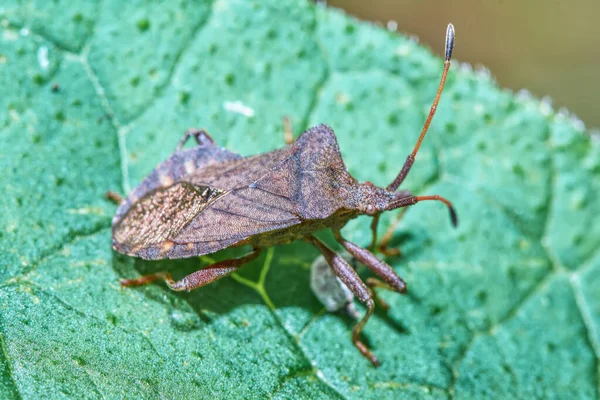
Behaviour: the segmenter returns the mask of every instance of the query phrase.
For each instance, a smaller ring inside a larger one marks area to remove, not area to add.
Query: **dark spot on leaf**
[[[35,74],[33,77],[33,79],[34,83],[38,85],[42,85],[44,82],[44,77],[40,74]]]
[[[106,316],[106,320],[113,325],[116,325],[118,320],[118,318],[115,314],[111,313],[107,313]]]
[[[79,367],[84,366],[88,364],[83,358],[75,356],[76,357],[72,357],[72,359]]]
[[[60,122],[64,122],[66,119],[65,115],[63,111],[57,111],[54,116],[55,119]]]
[[[518,277],[518,273],[514,265],[512,265],[508,268],[507,273],[508,277],[511,282],[516,282]]]
[[[140,82],[140,77],[138,76],[134,76],[130,81],[130,85],[134,87],[136,87],[138,86]]]
[[[521,179],[525,177],[525,171],[521,165],[519,164],[515,164],[512,168],[514,174],[520,178],[522,178]]]
[[[518,108],[517,103],[513,100],[511,98],[511,101],[509,101],[506,107],[506,111],[507,113],[511,113],[515,112]]]
[[[150,27],[150,21],[146,18],[144,18],[137,21],[136,25],[140,32],[144,32],[147,31]]]
[[[435,316],[441,314],[446,309],[438,305],[433,305],[430,309],[430,313]]]
[[[345,33],[349,35],[354,33],[356,28],[355,27],[355,26],[351,24],[347,24],[344,29]]]
[[[227,73],[224,78],[225,83],[230,86],[232,86],[235,82],[235,76],[232,74],[234,73]]]
[[[190,98],[190,94],[191,95],[189,91],[183,91],[179,93],[179,102],[184,105],[188,104]]]
[[[83,15],[80,13],[75,13],[72,17],[72,21],[77,24],[77,23],[81,23],[83,20]]]
[[[192,356],[197,358],[201,359],[203,358],[202,354],[198,351],[194,350],[193,349],[190,353]]]
[[[397,114],[390,114],[388,117],[388,124],[392,126],[397,126],[399,122],[399,118]]]
[[[481,291],[477,293],[476,297],[478,302],[481,303],[485,303],[487,300],[488,296],[487,292],[483,291]]]

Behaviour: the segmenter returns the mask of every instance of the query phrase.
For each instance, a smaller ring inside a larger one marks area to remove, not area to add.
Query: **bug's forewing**
[[[179,182],[167,187],[160,187],[148,193],[134,203],[113,228],[113,246],[117,251],[150,259],[160,258],[163,253],[185,250],[176,248],[176,244],[171,239],[178,234],[182,228],[214,200],[223,195],[224,192],[207,187],[195,186],[187,182]]]
[[[172,154],[167,160],[160,164],[130,193],[122,204],[118,208],[112,222],[113,226],[117,224],[125,214],[129,211],[130,207],[140,199],[157,189],[166,187],[176,182],[183,180],[187,180],[197,172],[211,167],[211,166],[242,159],[240,155],[234,153],[226,149],[220,148],[213,144],[206,146],[197,146],[193,148],[177,151]]]

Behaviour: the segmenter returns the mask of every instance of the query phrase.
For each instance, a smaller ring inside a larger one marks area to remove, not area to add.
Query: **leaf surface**
[[[0,186],[0,397],[259,398],[595,398],[599,395],[600,307],[600,145],[569,114],[555,113],[547,103],[499,89],[488,75],[455,62],[432,127],[405,187],[419,194],[440,194],[454,201],[461,219],[459,228],[453,230],[441,205],[427,202],[410,209],[400,221],[394,213],[384,216],[381,230],[395,224],[394,245],[402,249],[402,257],[387,260],[408,283],[409,295],[380,294],[392,307],[388,315],[378,311],[364,330],[365,339],[384,364],[376,370],[350,344],[351,319],[325,312],[309,289],[310,264],[319,253],[304,242],[274,248],[232,277],[187,294],[173,293],[160,284],[121,290],[118,279],[166,269],[178,277],[218,259],[238,254],[230,250],[198,260],[143,262],[111,252],[110,223],[115,207],[102,197],[106,190],[128,191],[173,150],[186,128],[205,127],[219,144],[243,155],[262,153],[282,146],[282,116],[290,116],[296,133],[323,121],[335,129],[346,165],[354,176],[383,186],[391,182],[419,132],[439,80],[442,61],[410,39],[349,18],[340,12],[293,1],[154,1],[147,5],[107,0],[99,4],[5,1],[0,9]],[[370,219],[358,218],[343,230],[348,239],[368,245]],[[459,28],[455,55],[461,57]]]

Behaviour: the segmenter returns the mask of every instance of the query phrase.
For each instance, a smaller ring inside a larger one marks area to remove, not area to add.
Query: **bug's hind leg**
[[[204,268],[186,276],[178,281],[173,280],[170,273],[166,272],[161,272],[149,275],[142,276],[135,279],[124,279],[120,281],[122,286],[136,286],[148,284],[158,280],[164,280],[171,289],[177,291],[190,291],[219,279],[230,274],[235,271],[243,265],[257,258],[262,251],[259,249],[253,249],[253,251],[239,258],[224,260],[208,266]]]
[[[401,293],[406,293],[407,287],[405,283],[388,264],[378,259],[372,252],[344,239],[339,231],[334,231],[334,237],[349,253],[378,276],[383,279],[384,282],[371,278],[368,282],[369,286],[374,289],[376,287],[383,288]]]
[[[176,149],[177,151],[181,150],[186,143],[190,137],[194,137],[198,145],[202,146],[206,146],[213,145],[214,141],[210,135],[203,129],[198,129],[192,128],[187,130],[181,140],[180,140]]]
[[[370,291],[362,281],[358,275],[345,259],[331,250],[321,241],[312,235],[307,238],[319,249],[334,272],[363,304],[367,306],[367,311],[364,317],[356,324],[352,330],[352,339],[353,343],[362,354],[371,361],[374,366],[379,366],[380,362],[368,348],[360,339],[361,333],[365,325],[373,313],[375,306]]]

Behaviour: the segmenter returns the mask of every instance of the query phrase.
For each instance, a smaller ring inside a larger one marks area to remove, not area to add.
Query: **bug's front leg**
[[[365,315],[354,327],[352,331],[352,341],[357,348],[365,357],[369,359],[374,366],[379,366],[380,362],[360,339],[361,333],[366,323],[373,313],[375,305],[370,292],[366,285],[362,282],[359,276],[343,257],[337,254],[327,247],[324,243],[314,236],[310,236],[309,239],[321,252],[334,272],[363,304],[367,306],[367,311]]]
[[[181,150],[186,143],[190,137],[194,137],[198,145],[205,146],[214,145],[214,141],[210,135],[203,129],[198,129],[192,128],[187,130],[181,140],[180,140],[176,149],[177,151]]]
[[[378,244],[377,239],[377,230],[379,219],[381,214],[378,214],[373,218],[371,226],[372,234],[372,242],[369,248],[372,251],[376,251],[376,250],[385,256],[399,256],[401,253],[400,249],[396,248],[389,248],[389,245],[392,239],[398,224],[407,210],[407,208],[403,208],[399,213],[396,219],[390,225],[382,237]]]
[[[388,264],[378,259],[372,252],[344,239],[339,230],[334,230],[334,238],[355,258],[364,265],[385,281],[383,282],[373,279],[369,281],[371,288],[380,287],[395,291],[403,294],[406,293],[407,288],[405,283]]]
[[[294,141],[292,126],[291,122],[289,118],[290,117],[285,116],[283,119],[284,133],[284,141],[286,145],[291,145]]]
[[[166,272],[161,272],[149,275],[142,276],[135,279],[124,279],[120,281],[122,286],[136,286],[148,284],[158,280],[164,280],[171,289],[177,291],[190,291],[219,279],[230,274],[242,266],[258,257],[261,251],[260,249],[253,249],[253,251],[242,257],[233,259],[224,260],[208,266],[204,268],[186,276],[180,280],[176,281],[173,280],[170,273]]]

